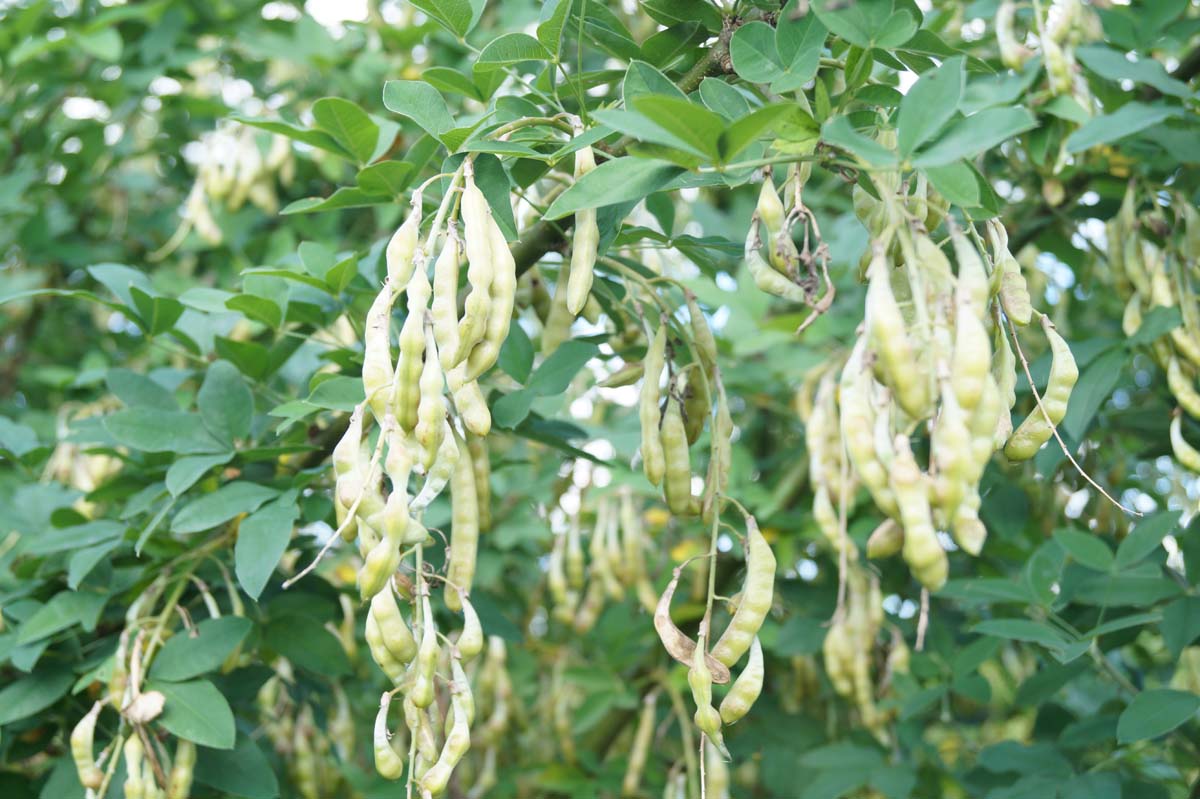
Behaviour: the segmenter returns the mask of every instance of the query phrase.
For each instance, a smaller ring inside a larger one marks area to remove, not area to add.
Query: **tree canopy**
[[[0,4],[0,792],[10,799],[408,796],[864,799],[923,797],[1178,799],[1200,795],[1200,300],[1199,8],[1186,0],[787,0],[252,2],[13,2]]]

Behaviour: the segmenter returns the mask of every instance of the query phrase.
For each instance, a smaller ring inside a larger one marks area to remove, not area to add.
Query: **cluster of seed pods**
[[[583,540],[583,511],[570,515],[566,531],[555,534],[547,569],[547,590],[551,603],[551,617],[581,634],[592,629],[608,601],[621,601],[632,588],[648,612],[653,612],[657,598],[645,569],[648,541],[631,491],[625,486],[616,497],[606,494],[595,503],[594,524],[588,537],[586,557]]]
[[[318,724],[312,704],[294,701],[288,689],[294,678],[290,662],[281,658],[274,664],[275,674],[262,685],[256,697],[260,723],[265,737],[286,764],[288,777],[298,794],[305,799],[317,799],[336,794],[345,784],[341,768],[332,755],[335,749],[342,763],[352,760],[355,750],[354,723],[345,693],[335,684],[336,705],[326,724]]]
[[[411,210],[386,247],[387,276],[366,317],[362,376],[365,399],[353,412],[346,432],[332,453],[338,534],[357,543],[363,562],[358,574],[360,596],[369,606],[365,632],[371,655],[395,687],[383,697],[376,727],[376,766],[383,776],[397,780],[411,763],[410,777],[427,797],[443,794],[454,769],[470,747],[474,709],[463,667],[484,650],[484,634],[470,599],[480,533],[490,526],[490,469],[485,438],[491,430],[491,415],[477,380],[495,363],[512,321],[517,282],[514,258],[468,161],[464,162],[424,240],[421,190],[414,193]],[[452,519],[444,577],[426,574],[422,550],[432,540],[422,522],[423,512],[449,486]],[[463,628],[454,641],[438,629],[431,600],[431,580],[443,581],[445,608],[463,616]],[[407,756],[397,752],[389,744],[388,709],[394,694],[403,694],[403,718],[412,746]],[[391,313],[402,293],[407,312],[398,337],[398,353],[392,358]],[[415,579],[397,586],[397,572],[410,552],[416,557]],[[439,679],[450,688],[445,706],[436,702]],[[459,274],[465,260],[466,290],[460,313]],[[365,436],[371,423],[379,428],[373,448]],[[428,255],[437,251],[431,282],[427,269]],[[410,497],[409,482],[415,475],[421,479],[416,493]],[[410,606],[408,621],[400,606]]]
[[[1183,413],[1200,421],[1200,393],[1197,389],[1197,379],[1200,374],[1200,306],[1197,302],[1194,281],[1200,278],[1200,214],[1186,198],[1178,197],[1172,204],[1182,216],[1182,225],[1173,225],[1163,218],[1161,209],[1157,208],[1138,216],[1134,186],[1130,184],[1118,214],[1106,224],[1109,264],[1119,291],[1128,297],[1123,318],[1123,331],[1132,336],[1142,325],[1144,317],[1155,307],[1178,308],[1181,322],[1151,343],[1151,354],[1166,373],[1168,387],[1182,412],[1176,411],[1170,424],[1170,440],[1177,462],[1195,472],[1200,472],[1200,451],[1184,437]],[[1143,228],[1163,234],[1173,227],[1181,229],[1181,235],[1167,238],[1168,247],[1160,247],[1143,235]]]
[[[224,235],[213,215],[211,203],[231,212],[237,211],[247,200],[270,216],[278,211],[277,182],[286,187],[294,179],[295,163],[290,140],[281,134],[273,134],[265,154],[259,147],[257,132],[252,127],[242,126],[236,131],[219,130],[205,135],[198,144],[201,155],[195,180],[182,208],[182,222],[172,238],[152,256],[152,260],[161,260],[175,250],[192,229],[209,245],[216,246],[222,243]]]
[[[1081,0],[1063,0],[1045,4],[1046,14],[1040,15],[1041,7],[1034,5],[1030,29],[1036,36],[1037,48],[1044,61],[1050,90],[1054,95],[1087,94],[1086,82],[1076,79],[1077,71],[1075,49],[1081,42],[1093,41],[1102,37],[1099,18],[1089,10]],[[1015,0],[1003,0],[996,11],[994,22],[999,54],[1004,66],[1020,71],[1035,52],[1017,32],[1018,8]]]
[[[1035,313],[1017,260],[1008,252],[1006,231],[998,221],[989,221],[990,259],[952,221],[948,223],[957,269],[952,271],[950,259],[925,231],[941,223],[941,215],[926,197],[903,194],[898,176],[884,176],[876,183],[878,201],[860,190],[855,207],[871,233],[864,322],[844,364],[813,373],[799,402],[806,426],[816,522],[836,552],[853,556],[853,545],[844,535],[844,510],[857,487],[864,487],[888,520],[875,534],[871,555],[901,554],[922,585],[936,591],[948,577],[948,561],[936,531],[949,531],[960,548],[977,555],[987,535],[980,518],[979,480],[994,451],[1001,448],[1010,460],[1030,459],[1051,436],[1064,415],[1078,372],[1070,349],[1046,317],[1039,318],[1053,356],[1049,382],[1028,417],[1013,431],[1009,414],[1015,403],[1016,360],[1008,337],[1033,320]],[[928,465],[923,469],[914,455],[912,439],[928,431]]]

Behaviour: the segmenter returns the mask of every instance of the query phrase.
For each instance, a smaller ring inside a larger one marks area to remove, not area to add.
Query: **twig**
[[[1081,467],[1072,454],[1059,433],[1056,425],[1052,422],[1034,383],[1028,362],[1019,343],[1016,328],[1010,317],[1008,324],[1010,335],[1037,405],[1065,456],[1080,475],[1114,505],[1130,515],[1141,517],[1142,513],[1126,507],[1114,498]]]
[[[924,641],[928,626],[929,612],[929,592],[927,588],[922,588],[920,600],[920,612],[918,620],[917,635],[915,646],[915,651],[923,651]]]

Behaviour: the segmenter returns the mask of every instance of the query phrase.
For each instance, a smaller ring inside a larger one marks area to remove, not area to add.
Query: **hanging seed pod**
[[[465,442],[457,441],[459,457],[455,465],[451,481],[452,528],[448,554],[447,580],[444,597],[447,608],[456,612],[463,609],[463,597],[469,593],[474,575],[478,549],[479,527],[478,497],[476,491],[475,474],[470,451]]]
[[[566,305],[571,314],[577,316],[583,308],[589,296],[593,278],[593,272],[598,252],[599,235],[596,208],[578,210],[575,215],[575,222],[571,248],[571,261],[566,290]],[[575,153],[575,177],[576,181],[595,168],[594,152],[590,146],[585,146]]]
[[[386,246],[385,253],[388,281],[393,291],[399,291],[408,284],[414,268],[414,258],[418,245],[419,230],[422,216],[422,196],[420,192],[415,192],[412,198],[410,211],[402,224],[393,235]]]
[[[73,729],[70,736],[70,749],[80,782],[84,787],[94,790],[98,788],[103,780],[103,773],[96,764],[93,751],[95,727],[102,706],[100,702],[95,702],[89,712],[83,716]]]

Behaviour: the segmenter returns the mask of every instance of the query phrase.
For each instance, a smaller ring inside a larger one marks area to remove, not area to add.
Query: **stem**
[[[681,729],[681,736],[683,740],[683,749],[685,762],[688,773],[689,791],[690,795],[695,796],[699,795],[698,767],[695,754],[695,748],[692,738],[691,725],[684,706],[681,694],[668,680],[664,678],[663,686],[667,692],[674,712]]]

